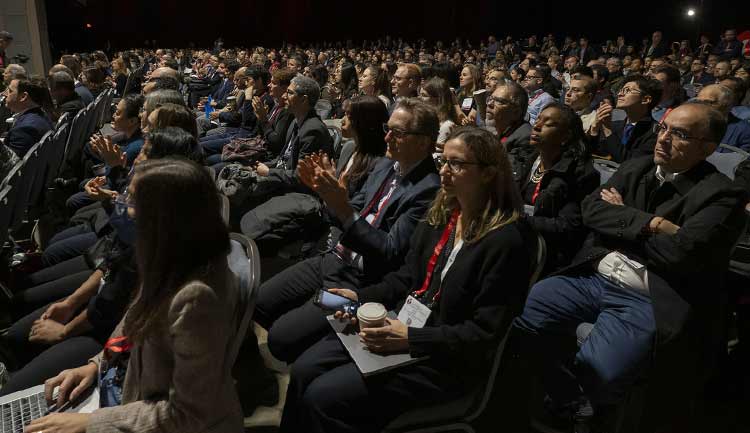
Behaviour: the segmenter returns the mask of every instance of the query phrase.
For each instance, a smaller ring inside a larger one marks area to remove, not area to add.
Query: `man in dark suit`
[[[12,127],[8,132],[3,144],[16,153],[19,157],[23,157],[30,148],[42,138],[45,133],[52,129],[52,124],[47,115],[41,107],[45,100],[50,99],[45,81],[37,76],[30,79],[14,79],[3,93],[6,97],[6,106],[14,113],[18,114]]]
[[[647,374],[649,382],[644,420],[652,426],[641,425],[638,431],[682,431],[664,427],[677,410],[689,407],[687,403],[700,389],[711,368],[706,362],[719,352],[723,309],[722,286],[731,251],[745,224],[744,206],[747,201],[746,194],[705,160],[717,147],[726,127],[723,115],[707,105],[687,104],[670,111],[661,125],[654,155],[631,160],[622,165],[609,181],[582,202],[583,222],[592,232],[571,266],[556,276],[537,283],[531,290],[523,314],[513,322],[521,333],[530,361],[542,371],[551,409],[566,407],[578,423],[589,423],[592,411],[603,415],[622,401],[637,380]],[[565,335],[575,338],[577,328],[583,321],[595,324],[588,336],[580,335],[583,340],[570,369],[563,374],[563,366],[573,360]]]
[[[64,71],[52,73],[49,78],[49,83],[50,93],[58,115],[62,116],[65,113],[69,113],[71,119],[82,109],[85,107],[81,97],[75,91],[75,83],[73,78]]]
[[[440,125],[435,111],[424,102],[409,97],[399,102],[387,125],[388,131],[386,138],[388,145],[386,157],[375,166],[364,186],[349,202],[346,187],[341,186],[333,176],[324,177],[315,188],[335,222],[339,236],[332,233],[329,252],[299,263],[270,279],[260,287],[255,320],[269,331],[269,348],[277,358],[290,362],[330,330],[323,311],[311,303],[311,299],[318,289],[343,288],[354,290],[379,281],[388,272],[396,269],[403,263],[414,228],[427,210],[440,185],[439,176],[431,155]]]
[[[598,53],[595,47],[590,46],[588,38],[584,36],[580,38],[580,47],[575,55],[579,59],[580,65],[587,66],[590,61],[598,58]]]
[[[498,84],[492,95],[487,98],[488,120],[492,120],[492,126],[496,129],[499,139],[508,152],[517,147],[523,147],[528,145],[532,126],[524,120],[528,106],[529,96],[525,89],[518,84],[511,81],[506,81],[502,84]]]
[[[619,163],[634,157],[652,154],[656,138],[653,128],[654,121],[651,116],[651,111],[661,99],[661,85],[658,81],[638,75],[633,75],[626,78],[617,96],[617,108],[626,112],[626,120],[612,121],[612,105],[605,101],[598,107],[596,117],[589,131],[594,154],[607,158]]]

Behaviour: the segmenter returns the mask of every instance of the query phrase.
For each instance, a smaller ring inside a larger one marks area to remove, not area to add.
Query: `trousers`
[[[632,289],[621,287],[598,274],[575,277],[556,276],[543,280],[532,287],[522,314],[514,320],[514,326],[521,330],[527,340],[524,344],[534,366],[540,370],[543,383],[548,394],[556,403],[563,404],[574,401],[582,391],[593,404],[610,405],[619,403],[644,370],[650,366],[656,334],[656,326],[651,299],[645,294]],[[575,347],[576,327],[584,321],[595,325],[570,362],[571,347]]]

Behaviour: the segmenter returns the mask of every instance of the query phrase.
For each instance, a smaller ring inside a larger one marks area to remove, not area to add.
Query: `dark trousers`
[[[312,303],[312,296],[321,288],[344,288],[356,290],[360,283],[360,271],[350,266],[331,253],[327,253],[300,262],[273,277],[260,286],[254,317],[255,321],[268,330],[268,347],[275,357],[286,362],[292,362],[304,351],[330,332],[331,328],[326,319],[327,313]]]
[[[638,377],[649,367],[655,339],[656,327],[651,301],[649,297],[632,289],[622,288],[598,274],[573,278],[560,276],[546,279],[538,283],[531,289],[522,315],[515,319],[514,325],[525,333],[527,351],[536,367],[540,369],[547,393],[556,403],[563,404],[573,401],[580,393],[580,387],[593,404],[608,405],[619,403]],[[583,322],[593,323],[594,327],[575,355],[573,363],[566,363],[570,347],[575,347],[576,327]]]
[[[77,272],[29,288],[18,293],[12,298],[12,309],[14,318],[20,318],[33,311],[52,302],[59,300],[68,296],[80,287],[91,275],[93,271],[89,270]]]
[[[361,374],[334,333],[329,330],[328,334],[302,354],[291,367],[290,381],[279,431],[287,433],[309,432],[314,433],[321,432],[331,433],[378,432],[399,415],[415,407],[433,404],[456,396],[461,392],[460,379],[437,368],[426,362],[415,364],[365,378]]]
[[[71,216],[73,214],[82,208],[86,206],[90,205],[96,202],[96,201],[89,197],[86,192],[79,192],[70,196],[66,201],[66,206]]]
[[[97,235],[87,225],[76,225],[76,226],[68,228],[58,233],[50,239],[49,244],[42,255],[41,259],[43,267],[48,267],[62,262],[69,259],[74,258],[83,254],[92,246],[97,242]]]
[[[29,342],[28,338],[33,322],[41,317],[48,306],[44,306],[16,322],[9,330],[2,342],[10,348],[20,364],[18,369],[11,374],[9,380],[0,391],[0,396],[5,395],[44,383],[44,381],[57,375],[63,370],[79,367],[86,364],[89,359],[101,351],[103,347],[100,341],[90,335],[84,335],[70,338],[51,346],[42,345]]]
[[[200,143],[203,148],[204,152],[208,155],[221,154],[223,147],[231,141],[229,134],[215,134],[217,135],[208,136],[200,139]]]
[[[40,270],[31,274],[27,277],[25,287],[32,287],[47,282],[62,278],[79,272],[92,270],[83,255],[79,255],[49,267]]]

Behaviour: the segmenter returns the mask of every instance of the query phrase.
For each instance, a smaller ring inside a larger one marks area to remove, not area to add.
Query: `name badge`
[[[398,320],[404,323],[409,327],[420,328],[424,327],[432,311],[426,306],[412,296],[409,295],[398,315]]]
[[[524,204],[524,211],[527,216],[534,216],[535,211],[535,207],[533,206]]]

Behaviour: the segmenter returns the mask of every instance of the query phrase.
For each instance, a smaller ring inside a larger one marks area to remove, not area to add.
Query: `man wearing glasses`
[[[548,105],[555,102],[554,98],[542,88],[544,84],[549,78],[549,67],[539,66],[529,69],[522,83],[528,94],[529,102],[528,101],[527,120],[531,125],[535,124],[537,117],[542,110]]]
[[[318,289],[344,288],[356,291],[360,288],[379,281],[388,272],[400,268],[408,251],[410,238],[418,222],[424,215],[440,186],[439,175],[432,157],[439,128],[439,122],[435,110],[424,102],[413,98],[407,98],[398,103],[388,123],[383,126],[387,145],[386,157],[375,165],[362,188],[349,202],[347,189],[332,176],[316,176],[311,186],[323,201],[335,224],[330,237],[330,248],[327,253],[302,261],[278,274],[260,286],[254,320],[269,331],[268,347],[276,358],[291,363],[310,346],[330,331],[325,312],[311,302]]]
[[[525,90],[517,83],[510,81],[506,81],[496,86],[495,90],[487,100],[487,118],[492,120],[493,125],[501,142],[508,152],[517,147],[523,147],[529,145],[531,126],[525,119],[529,98]]]
[[[514,322],[526,344],[528,360],[543,373],[551,418],[565,417],[571,424],[588,425],[593,417],[601,417],[602,431],[610,431],[616,406],[623,401],[639,379],[648,376],[647,416],[654,425],[639,425],[641,431],[686,431],[678,423],[686,421],[683,411],[702,388],[722,339],[723,283],[732,248],[744,228],[746,194],[704,159],[716,150],[727,126],[723,115],[708,105],[686,104],[674,109],[654,129],[658,137],[654,154],[626,161],[608,182],[582,201],[583,222],[592,232],[570,267],[536,284],[531,290],[523,313]],[[580,342],[575,357],[562,344],[561,335]],[[584,322],[594,325],[585,332],[578,326]]]
[[[589,130],[594,154],[620,163],[634,157],[652,154],[656,140],[656,136],[651,128],[654,122],[651,116],[651,111],[661,99],[661,84],[655,80],[636,75],[625,79],[623,86],[617,94],[616,108],[624,111],[627,117],[623,120],[612,121],[612,106],[607,101],[603,101],[598,107],[596,117]]]

